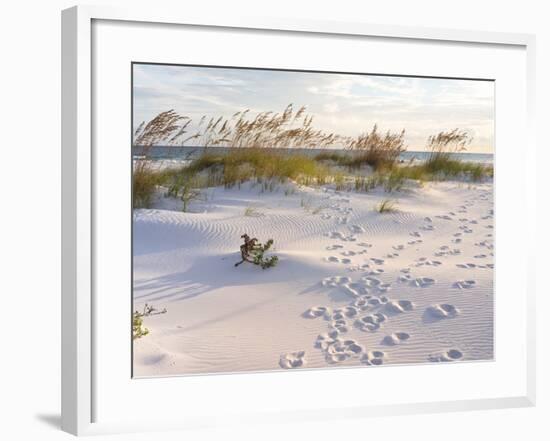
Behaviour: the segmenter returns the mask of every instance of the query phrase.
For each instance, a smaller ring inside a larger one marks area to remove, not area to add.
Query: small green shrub
[[[271,247],[273,244],[273,239],[269,239],[265,245],[259,244],[257,249],[253,252],[254,258],[254,264],[259,265],[264,269],[276,266],[278,262],[278,256],[273,255],[266,258],[264,255]]]
[[[137,339],[147,335],[149,334],[149,330],[143,326],[143,315],[137,311],[136,310],[133,314],[132,328],[133,334],[133,339]]]
[[[278,257],[274,255],[265,258],[265,253],[270,249],[274,242],[273,239],[269,239],[265,244],[260,244],[256,238],[251,239],[246,233],[240,237],[244,239],[244,244],[240,246],[241,257],[241,261],[235,263],[235,267],[236,267],[245,262],[252,263],[259,266],[263,269],[271,268],[277,265],[278,261]]]
[[[143,318],[149,316],[154,315],[163,314],[167,312],[166,308],[160,311],[155,308],[151,305],[145,304],[144,308],[142,312],[136,311],[132,314],[132,337],[134,340],[145,336],[149,334],[149,329],[143,326]]]

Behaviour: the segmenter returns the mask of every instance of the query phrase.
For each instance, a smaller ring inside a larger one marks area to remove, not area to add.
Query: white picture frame
[[[109,22],[201,27],[213,31],[217,28],[263,32],[283,32],[287,35],[320,35],[391,39],[413,42],[428,42],[438,44],[467,44],[487,46],[494,49],[513,48],[524,53],[526,64],[518,67],[525,79],[525,126],[521,129],[526,142],[521,153],[526,167],[518,177],[525,182],[520,191],[525,198],[526,209],[524,222],[529,233],[526,239],[525,282],[516,294],[524,304],[521,321],[525,326],[521,360],[526,363],[518,382],[521,386],[521,393],[484,395],[477,398],[427,400],[420,395],[416,400],[363,406],[355,405],[348,407],[338,404],[321,409],[304,406],[300,409],[278,406],[276,410],[254,413],[239,413],[239,420],[245,423],[252,417],[256,421],[275,422],[320,419],[531,406],[535,404],[535,332],[534,235],[535,189],[534,95],[535,38],[531,35],[374,25],[370,24],[280,20],[270,18],[238,19],[207,17],[188,17],[184,7],[167,11],[141,9],[121,10],[108,7],[77,6],[62,12],[62,310],[62,429],[78,435],[144,430],[182,429],[230,422],[235,415],[214,407],[210,413],[194,417],[138,419],[135,423],[126,417],[97,419],[97,374],[94,369],[98,348],[94,340],[94,315],[100,313],[93,297],[95,280],[94,261],[97,233],[94,213],[103,202],[94,190],[98,164],[94,160],[92,139],[94,127],[93,110],[95,99],[92,93],[94,81],[94,41],[93,24],[99,21]],[[262,381],[258,374],[239,374],[240,381]],[[312,372],[297,373],[301,381]],[[206,376],[205,381],[219,381]],[[405,365],[398,369],[412,369]],[[176,379],[163,379],[165,383]]]

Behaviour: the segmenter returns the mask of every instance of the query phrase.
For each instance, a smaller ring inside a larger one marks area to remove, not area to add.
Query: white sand
[[[493,184],[471,184],[441,181],[389,195],[381,190],[370,193],[338,192],[334,190],[282,187],[272,193],[247,185],[229,190],[218,188],[205,190],[208,200],[191,202],[191,213],[181,213],[181,202],[159,197],[155,209],[137,210],[134,215],[134,309],[142,309],[145,302],[168,312],[143,319],[150,334],[134,342],[134,375],[139,376],[169,375],[363,365],[493,359]],[[272,237],[279,260],[277,267],[264,270],[247,262],[236,268],[243,232],[264,241]],[[372,208],[386,198],[397,200],[399,212],[380,214]],[[255,208],[254,216],[244,216],[247,205]]]

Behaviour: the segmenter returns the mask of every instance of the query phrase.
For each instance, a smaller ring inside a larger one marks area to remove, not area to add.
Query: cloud
[[[471,149],[492,151],[494,123],[494,87],[493,82],[399,77],[240,69],[150,65],[134,65],[134,120],[136,124],[152,118],[161,111],[172,109],[197,121],[202,115],[227,117],[238,111],[250,109],[250,115],[265,111],[281,112],[290,102],[297,106],[306,105],[308,114],[313,115],[315,128],[344,135],[354,136],[367,131],[376,123],[383,130],[406,130],[406,140],[410,148],[421,149],[429,135],[456,127],[471,132],[475,138]]]

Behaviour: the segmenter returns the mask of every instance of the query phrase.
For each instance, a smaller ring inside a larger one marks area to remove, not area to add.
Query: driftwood
[[[260,244],[257,238],[251,238],[246,234],[244,234],[240,237],[244,239],[244,244],[240,246],[241,257],[241,261],[235,263],[235,268],[244,262],[248,262],[260,266],[264,269],[275,266],[278,261],[278,256],[270,256],[268,259],[264,258],[264,253],[270,248],[273,243],[272,239],[268,240],[265,245]]]

